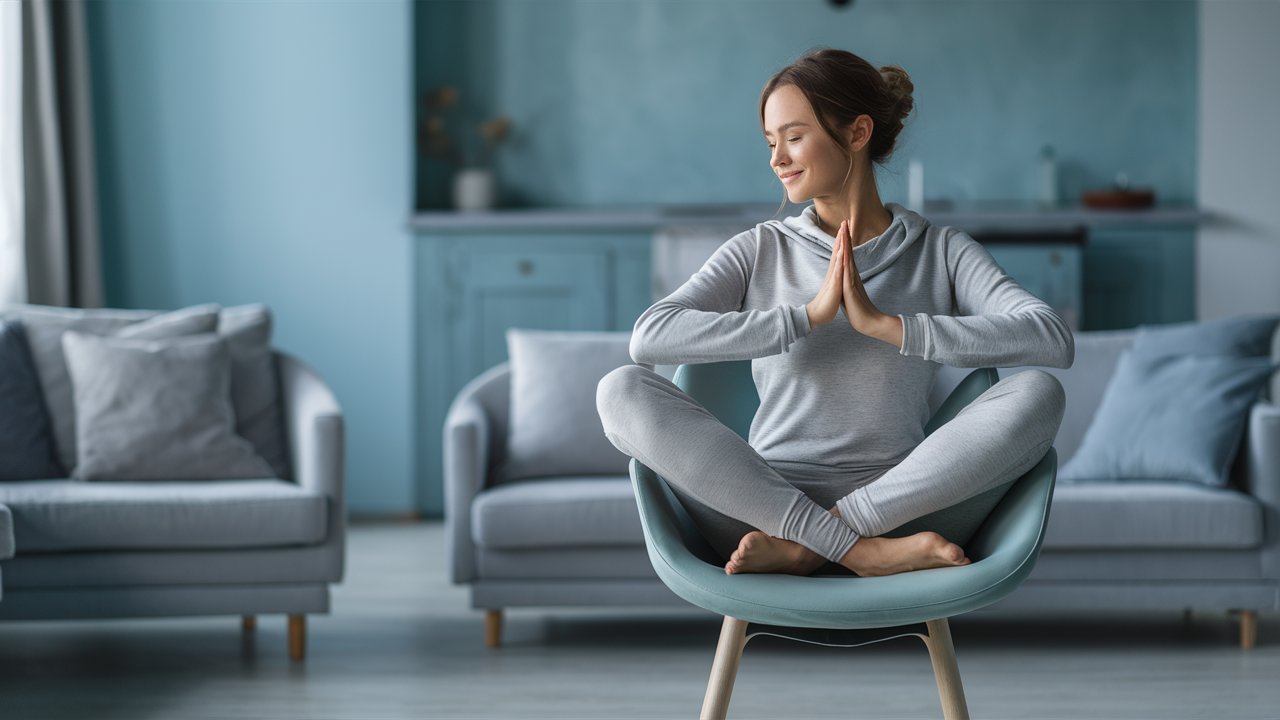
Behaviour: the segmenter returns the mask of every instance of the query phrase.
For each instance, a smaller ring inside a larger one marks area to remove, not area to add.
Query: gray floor
[[[482,614],[468,609],[467,592],[446,582],[441,524],[355,525],[350,536],[348,579],[334,590],[333,614],[310,618],[309,659],[298,666],[287,660],[283,617],[262,617],[255,639],[243,641],[236,618],[0,624],[0,718],[174,718],[689,718],[697,716],[719,628],[719,620],[699,611],[516,610],[508,614],[505,648],[495,652],[484,648]],[[1148,613],[964,616],[951,622],[970,712],[977,718],[1280,718],[1280,614],[1261,615],[1258,648],[1240,651],[1236,624],[1223,613],[1199,612],[1185,623],[1181,611]],[[844,651],[762,637],[748,643],[729,714],[735,718],[941,718],[928,652],[914,637]]]

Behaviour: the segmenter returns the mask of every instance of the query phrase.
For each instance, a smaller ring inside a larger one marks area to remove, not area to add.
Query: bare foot
[[[967,565],[972,561],[966,557],[962,548],[948,541],[936,532],[926,531],[900,538],[872,537],[861,537],[841,560],[840,564],[861,576],[881,576],[916,570],[940,567]]]
[[[803,545],[784,539],[771,536],[761,531],[756,530],[744,535],[725,567],[726,574],[750,572],[808,575],[825,565],[827,560]]]

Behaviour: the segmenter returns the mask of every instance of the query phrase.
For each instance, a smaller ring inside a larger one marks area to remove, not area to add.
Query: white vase
[[[494,173],[488,168],[473,167],[460,169],[454,177],[453,186],[453,199],[455,207],[462,211],[481,211],[491,209],[495,206],[495,182]]]

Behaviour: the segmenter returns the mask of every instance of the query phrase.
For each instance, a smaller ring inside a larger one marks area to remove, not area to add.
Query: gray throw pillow
[[[251,442],[258,452],[272,467],[276,477],[287,478],[290,472],[282,409],[280,385],[271,345],[272,316],[268,307],[262,303],[222,308],[218,318],[218,333],[228,342],[231,358],[231,397],[236,419],[236,432]]]
[[[35,368],[30,356],[26,336],[20,321],[0,319],[0,481],[60,478],[63,473],[56,461],[47,414]]]
[[[234,433],[235,418],[230,399],[231,363],[227,342],[213,333],[161,340],[116,338],[71,331],[63,335],[63,350],[74,390],[77,436],[77,461],[73,475],[82,480],[170,480],[272,478],[272,468],[257,454],[250,443]]]
[[[605,435],[595,404],[596,387],[605,374],[623,365],[633,364],[629,351],[630,332],[545,331],[511,328],[506,332],[511,368],[511,396],[506,459],[497,475],[499,481],[545,476],[574,475],[626,475],[629,458],[612,445]]]
[[[211,332],[216,329],[218,304],[204,304],[165,313],[151,311],[104,309],[79,309],[34,305],[15,305],[6,314],[21,320],[25,328],[32,358],[36,367],[48,412],[58,459],[66,473],[75,466],[77,460],[75,407],[71,382],[63,352],[62,337],[65,332],[72,331],[108,335],[127,330],[135,337],[152,339]]]

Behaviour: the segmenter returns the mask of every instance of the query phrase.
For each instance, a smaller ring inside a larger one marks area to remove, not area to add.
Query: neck
[[[841,222],[847,219],[853,246],[858,246],[885,233],[892,221],[892,214],[881,202],[874,180],[867,172],[849,184],[846,192],[823,196],[815,196],[814,203],[820,229],[835,237]]]

